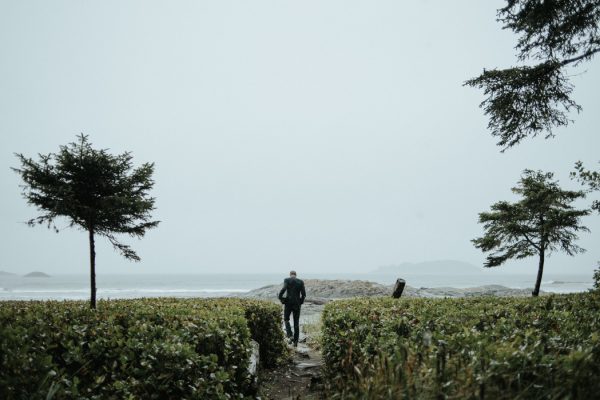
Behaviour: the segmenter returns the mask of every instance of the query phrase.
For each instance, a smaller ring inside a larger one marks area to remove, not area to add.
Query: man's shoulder
[[[304,281],[302,280],[301,279],[288,277],[289,278],[284,278],[284,283],[289,283],[293,282],[296,285],[302,286],[304,285]]]

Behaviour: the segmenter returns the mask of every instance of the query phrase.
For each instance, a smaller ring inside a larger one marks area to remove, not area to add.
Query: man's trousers
[[[299,338],[299,325],[300,309],[300,305],[290,305],[286,304],[284,310],[284,317],[286,332],[288,338],[293,338],[294,343],[297,343]],[[294,328],[293,335],[291,330],[290,321],[290,315],[294,316],[293,317]]]

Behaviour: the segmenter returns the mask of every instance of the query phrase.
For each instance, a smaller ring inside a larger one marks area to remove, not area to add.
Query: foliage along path
[[[261,387],[259,393],[261,399],[276,400],[310,400],[323,399],[322,380],[321,376],[322,358],[320,351],[308,345],[307,336],[301,333],[300,338],[300,342],[297,348],[289,347],[292,353],[291,361],[286,365],[284,365],[274,370],[264,371],[261,377]]]

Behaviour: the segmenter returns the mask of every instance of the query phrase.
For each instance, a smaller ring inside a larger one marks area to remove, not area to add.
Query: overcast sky
[[[531,139],[502,154],[486,128],[487,121],[478,105],[484,94],[461,84],[486,68],[514,66],[516,37],[494,20],[501,1],[226,1],[42,1],[0,1],[0,270],[17,272],[88,273],[87,234],[66,228],[58,234],[43,227],[30,228],[22,223],[38,214],[21,197],[19,177],[9,169],[18,165],[14,151],[30,156],[53,152],[83,131],[96,147],[119,153],[132,150],[135,163],[155,162],[156,218],[163,222],[140,241],[127,239],[143,258],[140,263],[125,262],[102,238],[98,243],[97,269],[99,273],[170,272],[279,272],[293,267],[304,272],[368,272],[382,265],[451,258],[481,265],[486,257],[469,241],[483,232],[476,218],[496,201],[515,199],[510,191],[525,168],[553,171],[565,188],[579,188],[567,177],[577,159],[596,169],[600,158],[599,112],[600,59],[573,70],[574,99],[584,107],[572,126],[558,130],[555,140]],[[579,244],[589,251],[574,258],[555,254],[547,260],[547,271],[591,273],[599,256],[600,215],[584,220],[593,233],[582,235]],[[504,271],[537,270],[537,259],[509,263]]]

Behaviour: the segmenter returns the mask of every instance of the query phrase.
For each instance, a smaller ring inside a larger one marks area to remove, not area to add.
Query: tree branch
[[[531,240],[525,232],[522,232],[523,235],[528,243],[532,245],[535,249],[539,251],[541,250],[540,246]]]
[[[595,48],[597,49],[592,49],[581,55],[573,58],[564,60],[560,62],[560,66],[568,65],[568,64],[580,61],[586,58],[588,58],[597,53],[600,52],[600,48]]]

